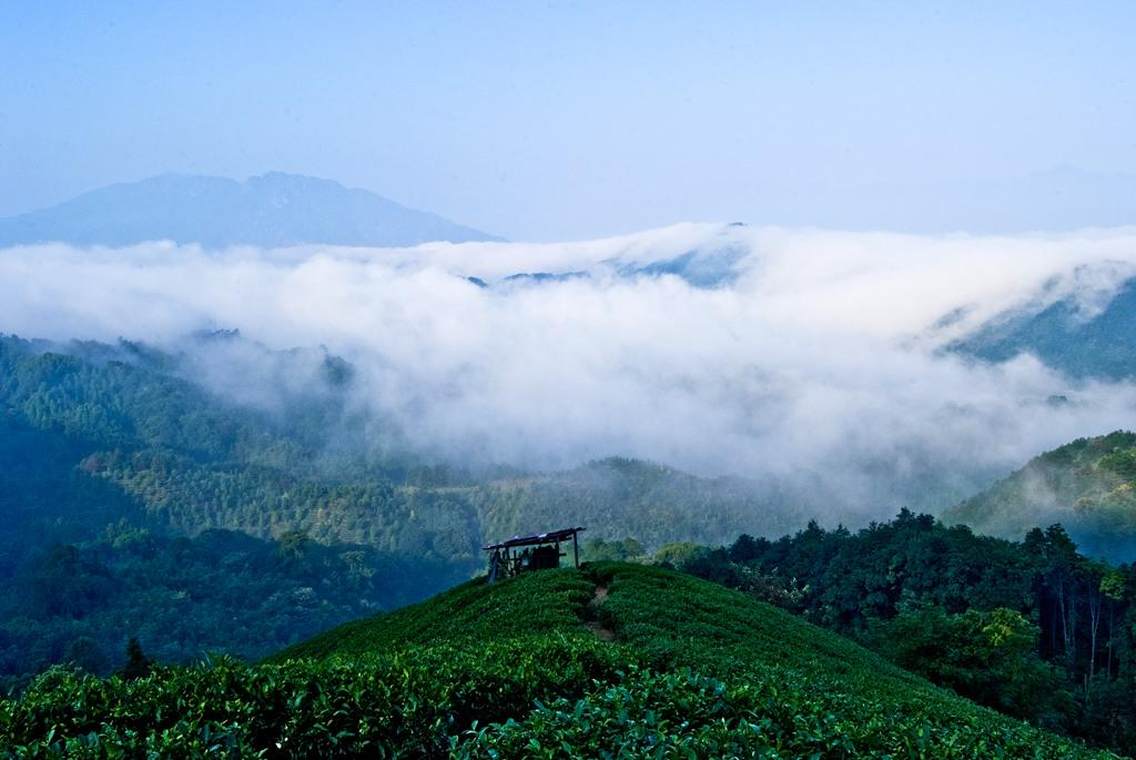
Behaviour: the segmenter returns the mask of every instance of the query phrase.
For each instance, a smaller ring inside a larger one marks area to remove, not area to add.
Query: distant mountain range
[[[348,188],[331,180],[274,172],[239,181],[221,177],[167,174],[131,183],[115,184],[92,191],[52,207],[0,220],[0,246],[52,242],[86,245],[123,246],[150,240],[169,240],[180,243],[197,243],[210,248],[244,245],[271,247],[309,243],[368,246],[406,246],[435,241],[464,242],[500,239],[430,213],[408,208],[366,190]]]

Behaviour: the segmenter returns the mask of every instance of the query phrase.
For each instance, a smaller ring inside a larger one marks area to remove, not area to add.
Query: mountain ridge
[[[1043,305],[1028,306],[1007,311],[980,325],[968,334],[949,343],[945,350],[996,364],[1007,361],[1020,354],[1032,354],[1047,365],[1075,379],[1096,378],[1115,381],[1131,380],[1136,374],[1136,351],[1128,338],[1136,328],[1136,277],[1121,276],[1111,289],[1087,294],[1098,303],[1082,304],[1076,291]]]
[[[116,183],[91,190],[53,206],[0,219],[0,246],[60,242],[78,245],[125,246],[152,240],[171,240],[178,243],[197,243],[210,248],[244,245],[275,247],[305,244],[393,247],[439,241],[460,242],[501,240],[492,235],[451,221],[433,213],[409,208],[370,191],[347,187],[332,180],[280,172],[270,172],[240,180],[207,175],[167,173],[132,182]]]

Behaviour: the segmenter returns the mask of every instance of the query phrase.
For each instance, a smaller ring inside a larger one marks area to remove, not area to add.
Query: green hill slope
[[[1031,528],[1061,522],[1084,552],[1127,562],[1136,558],[1136,433],[1118,431],[1105,436],[1079,439],[1035,458],[1024,467],[980,494],[946,511],[941,518],[945,524],[963,523],[982,533],[1019,539]]]
[[[190,668],[163,669],[135,681],[93,679],[57,671],[43,677],[18,701],[0,702],[0,740],[21,756],[47,756],[53,751],[103,753],[152,751],[188,755],[303,757],[313,756],[594,757],[1031,757],[1107,757],[965,701],[895,667],[849,641],[724,587],[661,569],[614,563],[573,570],[549,571],[490,585],[475,580],[411,608],[343,626],[252,667],[225,661]]]

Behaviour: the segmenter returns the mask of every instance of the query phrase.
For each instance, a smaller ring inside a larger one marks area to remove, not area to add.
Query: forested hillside
[[[77,661],[100,673],[122,664],[126,642],[132,635],[165,661],[187,661],[214,650],[254,657],[371,610],[387,609],[420,599],[469,577],[481,565],[480,546],[485,540],[555,527],[567,518],[591,527],[589,535],[613,538],[632,532],[653,546],[679,537],[719,543],[749,524],[762,505],[744,480],[707,480],[635,460],[609,459],[561,473],[470,472],[417,459],[404,448],[398,429],[352,411],[353,368],[323,351],[270,352],[230,332],[196,336],[181,353],[160,352],[142,344],[50,343],[0,337],[0,624],[0,679],[17,684],[52,662]],[[785,513],[772,511],[768,521],[770,533],[793,527]],[[218,383],[217,376],[244,378],[244,383]]]
[[[109,527],[100,539],[73,544],[56,544],[35,552],[30,560],[6,578],[0,601],[0,687],[19,686],[52,663],[67,662],[93,673],[106,673],[121,666],[130,637],[145,642],[147,654],[163,662],[185,661],[212,651],[227,651],[256,658],[348,619],[422,598],[417,583],[425,577],[429,583],[459,582],[466,576],[449,566],[387,556],[363,546],[324,546],[297,534],[286,534],[273,543],[230,531],[207,531],[192,538],[166,536],[123,525]]]
[[[752,523],[756,515],[760,515],[764,535],[777,535],[801,525],[809,516],[781,500],[771,501],[768,491],[758,489],[752,481],[729,477],[709,479],[693,476],[669,467],[633,459],[614,457],[592,462],[564,472],[495,480],[469,491],[485,536],[508,536],[526,532],[534,525],[545,526],[561,523],[567,514],[571,520],[590,527],[589,537],[616,538],[633,535],[652,548],[677,539],[716,543],[728,539],[735,527]]]
[[[225,660],[186,668],[150,668],[141,662],[132,678],[99,679],[62,670],[45,674],[17,700],[0,700],[0,742],[22,757],[46,757],[58,753],[150,753],[186,756],[356,757],[395,756],[499,758],[618,757],[797,757],[1072,758],[1109,757],[971,703],[902,670],[849,641],[740,594],[697,579],[654,568],[608,562],[582,569],[545,571],[488,585],[480,578],[422,604],[337,629],[253,667]]]
[[[894,520],[853,533],[843,529],[827,531],[815,526],[775,541],[743,535],[726,549],[688,548],[673,561],[682,569],[770,602],[871,646],[901,665],[978,702],[1049,727],[1122,750],[1136,745],[1136,568],[1128,564],[1114,567],[1084,557],[1060,526],[1030,530],[1019,543],[975,534],[963,526],[947,527],[930,517],[904,511]]]
[[[1034,458],[1024,467],[985,491],[946,511],[943,515],[944,522],[965,524],[983,533],[1006,537],[1019,537],[1032,527],[1061,522],[1085,552],[1122,561],[1136,560],[1136,434],[1119,430],[1106,436],[1080,439]]]

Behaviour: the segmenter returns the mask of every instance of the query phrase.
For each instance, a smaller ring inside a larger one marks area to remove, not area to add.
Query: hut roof
[[[579,532],[584,531],[585,527],[576,527],[525,536],[515,536],[499,543],[484,546],[482,550],[489,551],[512,547],[537,545],[565,541],[572,538]]]

